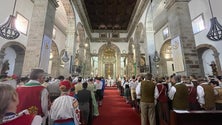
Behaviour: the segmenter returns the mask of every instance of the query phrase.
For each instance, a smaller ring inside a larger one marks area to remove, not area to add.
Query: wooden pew
[[[184,111],[174,110],[170,112],[170,125],[222,125],[222,110],[220,111]]]

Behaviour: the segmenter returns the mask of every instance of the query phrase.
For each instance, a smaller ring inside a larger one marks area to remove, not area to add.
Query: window
[[[163,29],[163,36],[164,40],[169,37],[169,28],[167,27]]]
[[[27,35],[27,31],[29,22],[28,19],[27,19],[23,16],[21,14],[17,13],[16,15],[16,19],[15,23],[17,30],[26,35]]]
[[[203,14],[200,15],[194,19],[192,21],[192,25],[194,35],[195,34],[200,32],[204,30],[205,28],[204,23]]]

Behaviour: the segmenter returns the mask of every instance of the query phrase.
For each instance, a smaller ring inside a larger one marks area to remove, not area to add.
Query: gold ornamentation
[[[35,106],[30,106],[32,107],[28,108],[29,113],[35,115],[37,115],[38,111],[38,108]]]

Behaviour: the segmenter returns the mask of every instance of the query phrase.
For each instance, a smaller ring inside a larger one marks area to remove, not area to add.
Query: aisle
[[[125,103],[125,101],[121,95],[120,97],[118,90],[115,88],[106,88],[102,107],[99,107],[99,110],[100,114],[98,117],[94,118],[93,125],[140,125],[140,118],[138,114],[132,109],[130,105]]]

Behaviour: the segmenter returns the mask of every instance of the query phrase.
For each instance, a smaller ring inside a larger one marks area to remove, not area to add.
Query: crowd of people
[[[117,81],[117,85],[120,91],[120,95],[124,97],[127,103],[132,105],[132,109],[136,109],[136,111],[140,113],[141,119],[141,125],[156,125],[160,124],[161,119],[164,123],[169,125],[170,115],[171,110],[213,110],[222,110],[222,84],[221,77],[210,76],[205,78],[197,78],[193,75],[189,76],[190,77],[177,75],[174,74],[169,77],[155,78],[149,73],[145,75],[138,75],[137,77],[133,76],[130,78],[125,77]]]
[[[33,69],[29,76],[30,77],[20,79],[16,87],[9,84],[4,83],[0,84],[0,123],[2,125],[81,125],[91,125],[92,123],[93,117],[99,116],[99,112],[98,107],[102,105],[103,96],[105,85],[105,80],[101,77],[99,77],[84,79],[80,77],[70,77],[66,78],[63,76],[59,76],[54,79],[50,78],[46,78],[47,76],[42,69]]]
[[[70,77],[66,78],[63,76],[59,76],[56,78],[45,77],[47,76],[42,69],[33,69],[28,78],[27,77],[20,79],[16,87],[6,81],[0,85],[0,124],[3,125],[76,125],[91,125],[92,123],[93,117],[99,116],[99,111],[98,109],[102,104],[105,86],[113,86],[117,85],[121,96],[123,96],[126,101],[126,103],[131,105],[132,109],[140,113],[141,119],[141,125],[158,125],[160,120],[164,121],[167,124],[169,124],[171,110],[222,110],[222,86],[221,77],[196,78],[194,75],[187,77],[173,74],[169,77],[155,78],[149,72],[145,75],[132,76],[131,78],[123,77],[116,80],[106,80],[102,77],[89,78],[85,79],[81,77]]]

